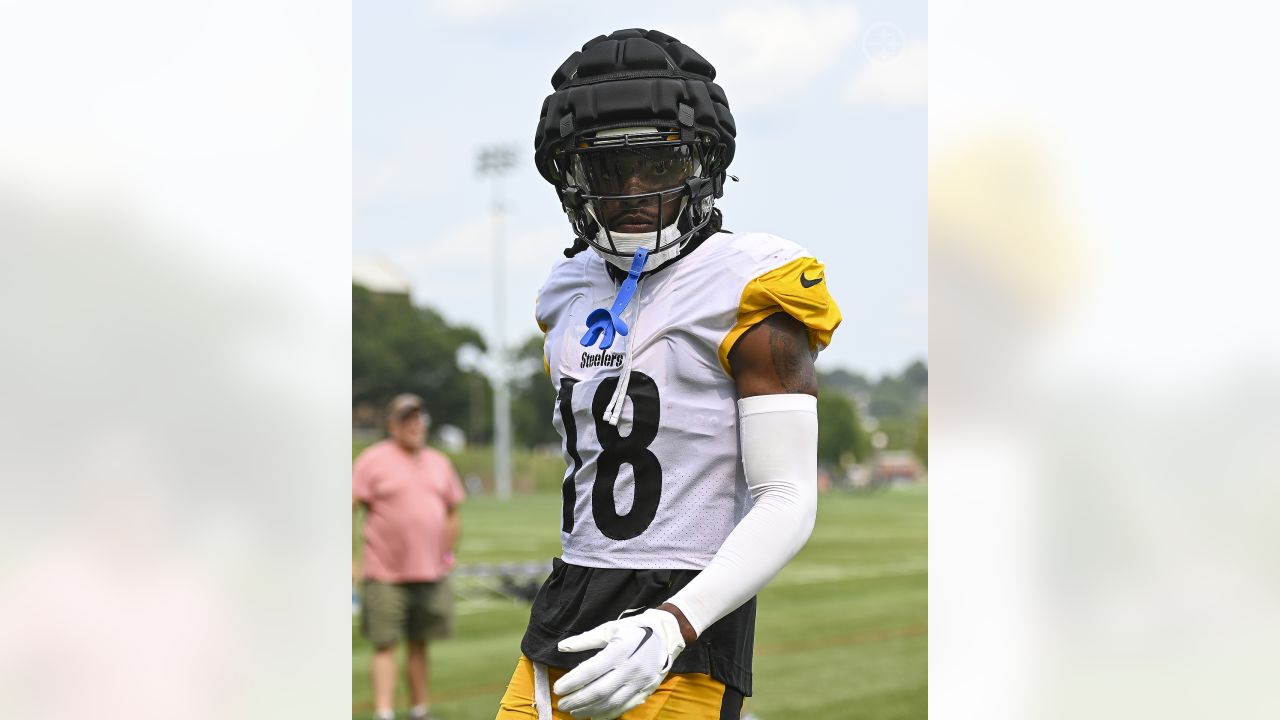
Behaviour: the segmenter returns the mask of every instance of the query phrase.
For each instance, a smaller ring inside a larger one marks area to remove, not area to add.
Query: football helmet
[[[552,76],[553,93],[544,100],[535,140],[535,161],[541,175],[553,184],[576,237],[618,268],[627,271],[638,248],[650,250],[645,271],[672,261],[714,218],[714,200],[722,195],[726,169],[734,156],[736,128],[723,90],[713,82],[716,69],[688,46],[657,30],[629,29],[594,38],[567,59]]]

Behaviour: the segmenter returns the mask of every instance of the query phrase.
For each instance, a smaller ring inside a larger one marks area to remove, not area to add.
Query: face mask
[[[674,218],[673,221],[659,232],[649,232],[631,233],[607,231],[602,226],[596,236],[596,241],[599,245],[609,247],[609,238],[619,254],[607,253],[593,243],[592,248],[607,262],[624,271],[631,269],[634,254],[637,249],[644,248],[651,252],[641,272],[647,271],[657,267],[679,255],[686,243],[672,243],[681,235]],[[588,207],[587,212],[599,223],[592,208]],[[660,252],[652,252],[654,248],[670,244]],[[682,200],[680,207],[681,214],[687,202]]]

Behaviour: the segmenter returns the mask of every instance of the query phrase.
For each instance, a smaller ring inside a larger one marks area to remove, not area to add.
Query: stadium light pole
[[[494,394],[494,427],[495,487],[498,498],[503,500],[510,499],[512,489],[511,464],[511,427],[508,376],[508,363],[505,339],[505,274],[504,203],[502,181],[503,174],[515,167],[515,150],[508,146],[492,146],[481,149],[478,158],[478,173],[493,178],[492,212],[493,238],[494,324],[492,334],[492,378]]]

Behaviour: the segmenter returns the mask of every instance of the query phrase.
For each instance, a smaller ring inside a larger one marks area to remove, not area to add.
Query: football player
[[[535,599],[517,667],[501,703],[497,718],[723,719],[739,717],[744,696],[750,695],[756,594],[807,542],[816,513],[816,357],[841,321],[822,265],[802,247],[773,235],[725,231],[714,202],[721,194],[735,148],[735,124],[713,66],[688,46],[661,32],[630,29],[595,38],[569,57],[554,74],[535,135],[535,160],[540,173],[553,184],[577,239],[540,289],[535,315],[545,335],[544,361],[559,397],[553,421],[563,440],[566,460],[561,525],[563,552]]]

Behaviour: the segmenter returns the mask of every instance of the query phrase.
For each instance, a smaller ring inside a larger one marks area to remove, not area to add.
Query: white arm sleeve
[[[755,504],[731,532],[708,565],[686,586],[668,600],[680,609],[698,634],[757,594],[806,543],[816,519],[817,435],[816,397],[803,394],[779,394],[748,397],[738,400],[741,452],[746,480]]]

